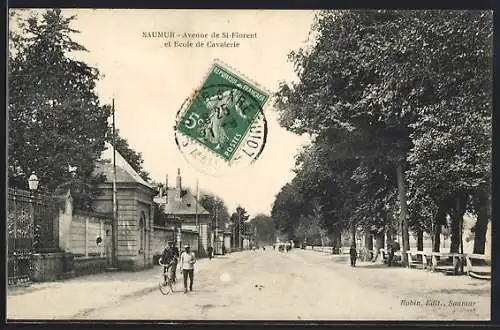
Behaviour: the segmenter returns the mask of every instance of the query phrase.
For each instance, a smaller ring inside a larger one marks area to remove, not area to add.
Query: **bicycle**
[[[167,265],[162,263],[161,257],[158,262],[162,267],[161,277],[160,278],[159,283],[159,287],[160,291],[163,295],[167,295],[175,291],[175,279],[171,278],[173,273],[172,268],[169,269],[168,273],[165,272],[165,268],[163,268],[169,265]],[[170,265],[170,267],[174,267],[174,265]]]

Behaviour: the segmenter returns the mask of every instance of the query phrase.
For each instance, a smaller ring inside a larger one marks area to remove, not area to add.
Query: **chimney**
[[[182,188],[181,181],[180,168],[178,168],[177,178],[176,183],[176,192],[177,196],[175,196],[179,199],[181,199],[181,194]]]
[[[165,177],[165,190],[168,190],[168,174],[166,174]]]

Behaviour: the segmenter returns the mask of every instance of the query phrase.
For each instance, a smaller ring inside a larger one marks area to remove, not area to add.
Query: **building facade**
[[[141,178],[137,173],[120,154],[116,152],[116,176],[117,228],[116,247],[117,265],[118,269],[133,270],[144,269],[152,266],[151,241],[154,211],[153,206],[153,198],[157,193],[157,189]],[[113,162],[113,147],[106,143],[106,148],[96,166],[95,172],[105,175],[106,181],[98,186],[102,193],[95,201],[94,204],[96,212],[113,214]]]
[[[175,242],[181,251],[184,244],[190,244],[191,250],[201,257],[205,257],[207,249],[210,244],[210,213],[202,207],[195,195],[191,193],[189,189],[184,189],[182,185],[182,178],[179,168],[176,179],[176,185],[170,188],[167,181],[153,201],[157,204],[159,213],[158,219],[156,219],[155,226],[170,228],[176,232]]]

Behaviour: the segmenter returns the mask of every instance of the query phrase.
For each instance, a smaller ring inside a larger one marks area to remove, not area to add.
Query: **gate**
[[[28,282],[31,280],[32,262],[32,253],[37,252],[53,252],[58,250],[59,241],[58,226],[58,209],[57,200],[52,197],[39,194],[34,194],[23,190],[8,188],[8,219],[7,223],[8,237],[8,285]]]
[[[222,255],[223,253],[223,245],[224,243],[220,239],[216,239],[214,249],[214,255]]]

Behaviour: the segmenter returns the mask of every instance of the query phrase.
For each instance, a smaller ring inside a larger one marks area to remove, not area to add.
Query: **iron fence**
[[[57,199],[53,197],[17,189],[8,188],[8,219],[7,223],[8,239],[8,284],[14,284],[29,281],[31,274],[31,254],[35,252],[53,252],[58,250],[59,243],[58,213],[59,209]]]

